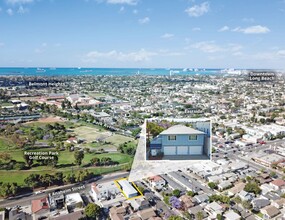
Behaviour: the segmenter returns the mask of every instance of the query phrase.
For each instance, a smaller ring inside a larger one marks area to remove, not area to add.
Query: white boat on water
[[[46,70],[42,68],[37,68],[36,71],[38,73],[46,72]]]
[[[169,73],[170,76],[174,74],[179,74],[181,72],[177,70],[170,70]]]
[[[224,69],[220,71],[221,73],[230,74],[239,75],[247,71],[243,70],[239,70],[232,68],[227,68],[229,69]]]

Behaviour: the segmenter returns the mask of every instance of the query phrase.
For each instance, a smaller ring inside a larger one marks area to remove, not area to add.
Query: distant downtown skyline
[[[174,67],[189,68],[262,68],[285,69],[285,0],[250,0],[218,0],[214,1],[184,0],[48,0],[1,0],[0,5],[0,67],[101,67],[112,68],[116,67],[127,68],[170,68]]]

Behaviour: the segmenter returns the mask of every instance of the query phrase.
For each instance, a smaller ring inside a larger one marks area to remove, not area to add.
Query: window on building
[[[169,135],[168,138],[168,140],[176,140],[176,136],[174,135]]]
[[[189,140],[197,140],[197,135],[189,135]]]

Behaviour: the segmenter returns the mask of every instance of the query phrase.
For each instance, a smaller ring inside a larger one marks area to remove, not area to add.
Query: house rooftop
[[[141,219],[146,220],[152,217],[155,217],[156,215],[153,209],[151,208],[149,208],[144,210],[138,211],[137,215],[141,217]]]
[[[32,200],[32,213],[35,213],[44,209],[48,209],[49,207],[47,197],[44,198],[35,200]]]
[[[60,215],[56,217],[53,217],[53,220],[63,220],[78,219],[83,218],[84,216],[83,212],[81,210],[79,211],[74,212],[64,215]]]
[[[149,180],[154,182],[158,182],[164,179],[160,176],[158,175],[155,176],[151,177],[149,177]]]
[[[213,202],[207,205],[210,209],[211,209],[215,211],[221,210],[223,207],[216,202]]]
[[[66,205],[71,205],[81,202],[83,202],[80,194],[78,193],[73,193],[71,194],[67,194],[66,197]]]
[[[235,185],[233,188],[229,189],[229,192],[233,194],[236,194],[240,192],[244,189],[245,185],[245,183],[241,182],[236,184]]]
[[[119,192],[119,190],[115,184],[114,181],[112,181],[108,182],[99,184],[93,183],[92,182],[91,189],[94,193],[99,194],[99,193],[115,189],[118,189]]]
[[[271,205],[264,207],[263,210],[266,211],[269,217],[272,218],[280,213],[279,209],[278,209],[275,207]]]
[[[160,134],[164,135],[168,135],[183,134],[205,134],[204,132],[197,130],[194,129],[186,126],[184,125],[175,125],[167,129],[160,133]]]
[[[231,210],[224,214],[224,217],[226,217],[226,219],[233,220],[238,220],[242,217],[235,212]]]
[[[285,185],[285,181],[281,179],[277,179],[273,181],[270,183],[276,186],[280,187],[284,185]]]

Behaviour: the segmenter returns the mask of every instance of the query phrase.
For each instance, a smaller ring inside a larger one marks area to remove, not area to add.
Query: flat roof
[[[67,194],[65,198],[66,204],[69,205],[75,204],[83,201],[82,200],[82,199],[80,194],[78,193],[73,193],[71,194]]]
[[[166,180],[169,186],[173,189],[179,189],[181,191],[185,191],[185,187],[184,187],[177,183],[169,177],[167,175],[163,174],[162,175],[161,174],[162,178]]]
[[[91,190],[92,188],[94,192],[99,193],[102,191],[109,190],[117,189],[117,188],[114,182],[113,181],[109,181],[111,182],[108,182],[100,184],[93,183],[91,186]]]
[[[122,188],[122,189],[127,196],[129,195],[138,193],[138,191],[125,179],[121,180],[118,181],[118,182]]]
[[[188,127],[184,125],[175,125],[167,129],[160,133],[161,134],[165,135],[178,134],[205,134],[204,132],[194,129],[190,127]]]
[[[178,182],[183,186],[187,188],[192,191],[196,192],[200,190],[201,189],[195,186],[191,183],[190,182],[188,178],[184,176],[184,177],[179,173],[175,171],[171,171],[173,172],[169,172],[168,175],[175,179]]]

